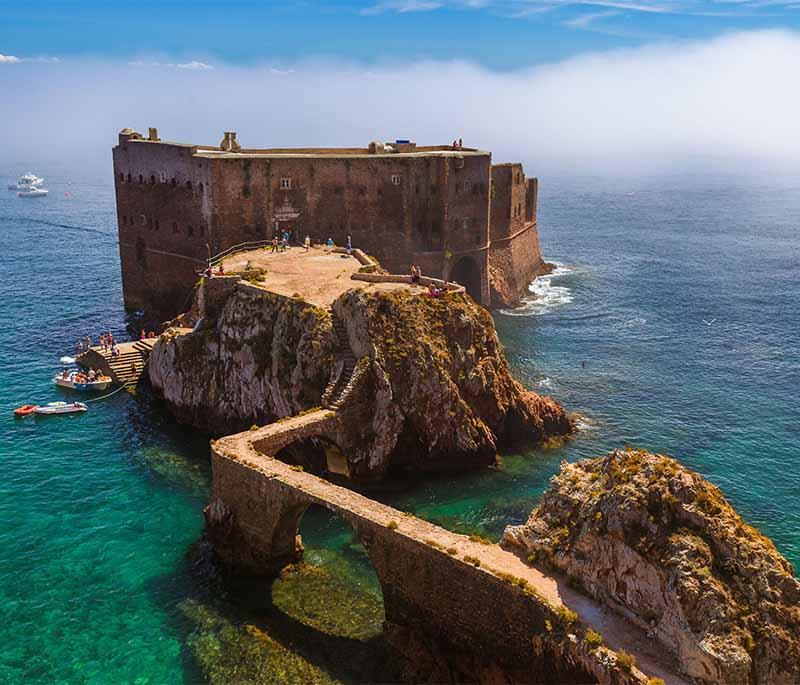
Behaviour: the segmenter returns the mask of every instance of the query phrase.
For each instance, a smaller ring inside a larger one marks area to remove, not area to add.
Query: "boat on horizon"
[[[16,183],[8,185],[8,189],[11,190],[22,191],[37,187],[44,183],[44,179],[39,177],[32,173],[28,172],[20,177]]]
[[[36,186],[31,186],[29,188],[17,191],[17,196],[21,198],[26,198],[43,197],[48,195],[49,190]]]
[[[88,409],[87,405],[81,402],[77,402],[69,403],[61,401],[51,402],[45,405],[37,406],[32,410],[35,415],[51,415],[86,412]]]

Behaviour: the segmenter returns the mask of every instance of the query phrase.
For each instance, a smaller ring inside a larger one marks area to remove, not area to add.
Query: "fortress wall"
[[[472,297],[487,306],[495,293],[524,289],[528,279],[542,267],[536,234],[513,239],[513,245],[492,245],[493,258],[489,256],[489,243],[520,232],[536,216],[536,180],[526,180],[520,164],[491,165],[490,153],[439,154],[449,146],[418,147],[415,155],[348,155],[352,150],[307,149],[308,156],[289,156],[290,149],[284,158],[231,153],[214,156],[211,148],[141,139],[139,134],[126,129],[113,153],[124,296],[126,308],[141,308],[164,319],[179,313],[208,257],[239,243],[270,238],[276,229],[289,230],[298,242],[307,234],[322,242],[329,237],[342,246],[349,234],[354,245],[377,258],[390,271],[407,273],[411,264],[418,264],[428,276],[469,280]],[[500,282],[489,286],[496,273]]]
[[[460,157],[460,162],[442,157],[404,157],[378,156],[370,158],[226,158],[214,161],[212,212],[214,232],[220,246],[272,237],[277,220],[281,229],[292,230],[296,240],[307,234],[320,242],[330,237],[341,246],[350,234],[353,244],[379,259],[389,270],[407,271],[414,254],[479,247],[487,242],[489,155]],[[393,176],[399,177],[399,183],[393,183]]]
[[[189,146],[123,141],[113,150],[113,158],[125,307],[130,308],[145,308],[165,316],[176,314],[183,305],[188,289],[197,279],[196,273],[204,267],[208,253],[207,243],[210,239],[208,203],[209,187],[209,161],[191,156],[194,149]]]
[[[539,275],[546,272],[547,268],[542,258],[536,223],[529,223],[524,230],[511,238],[494,242],[491,247],[488,254],[491,291],[491,306],[496,307],[512,305],[527,293],[527,286]]]

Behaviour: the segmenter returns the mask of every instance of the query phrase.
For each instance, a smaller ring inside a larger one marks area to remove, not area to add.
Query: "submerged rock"
[[[570,433],[574,425],[566,413],[554,400],[525,390],[510,373],[490,315],[464,294],[451,293],[442,298],[429,298],[405,289],[366,292],[355,289],[344,293],[332,304],[332,311],[316,307],[299,298],[286,298],[234,279],[214,279],[200,289],[187,324],[196,324],[194,333],[175,337],[163,335],[150,356],[149,375],[153,387],[166,401],[179,420],[216,435],[235,433],[256,424],[261,425],[319,406],[341,348],[349,349],[357,360],[358,388],[349,393],[347,406],[332,441],[347,461],[347,474],[363,481],[382,477],[390,467],[403,467],[414,471],[460,469],[493,463],[499,446],[523,440],[533,444]],[[322,446],[305,442],[301,453],[322,453]],[[325,460],[309,456],[306,465],[316,469]],[[334,332],[333,316],[339,321],[339,336]]]
[[[614,451],[604,457],[563,466],[525,525],[506,528],[504,544],[520,547],[537,560],[566,574],[585,591],[648,628],[650,635],[676,656],[685,674],[702,683],[785,685],[800,683],[800,585],[789,562],[780,555],[771,541],[743,521],[715,486],[669,457],[628,449]]]

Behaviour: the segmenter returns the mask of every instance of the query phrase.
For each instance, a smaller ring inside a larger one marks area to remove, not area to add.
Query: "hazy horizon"
[[[4,162],[0,174],[48,164],[69,167],[77,158],[85,172],[104,173],[110,166],[110,153],[118,131],[127,125],[145,133],[148,126],[157,126],[162,139],[217,145],[224,130],[237,130],[242,146],[361,146],[372,140],[413,139],[421,143],[445,143],[461,136],[465,144],[491,150],[496,161],[524,161],[534,174],[563,173],[617,175],[674,173],[682,170],[795,174],[800,168],[800,150],[794,122],[800,106],[800,93],[793,85],[800,70],[800,33],[785,30],[738,33],[702,41],[665,43],[605,51],[513,71],[498,71],[464,61],[418,61],[369,65],[325,59],[304,60],[285,68],[142,59],[120,62],[105,58],[73,58],[56,62],[36,61],[0,64],[0,74],[6,85],[0,92],[5,124],[0,134]]]

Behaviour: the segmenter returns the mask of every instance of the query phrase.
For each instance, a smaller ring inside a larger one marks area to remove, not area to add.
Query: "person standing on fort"
[[[278,252],[278,238],[276,234],[273,238],[272,242],[272,246],[271,253],[275,253]]]
[[[346,254],[349,256],[351,252],[352,248],[351,242],[351,238],[348,234],[346,241]]]
[[[87,350],[88,352],[91,347],[91,338],[88,334],[85,339],[86,347],[86,352]]]
[[[80,356],[83,352],[83,344],[82,340],[78,339],[76,346],[76,356]]]
[[[311,242],[310,236],[306,235],[304,242],[305,253],[306,252],[308,252],[310,248]]]
[[[334,243],[331,237],[329,237],[326,244],[326,252],[330,254],[331,253],[333,252]]]
[[[289,230],[284,230],[283,233],[283,244],[284,252],[289,243],[290,239],[290,235],[288,231]]]

